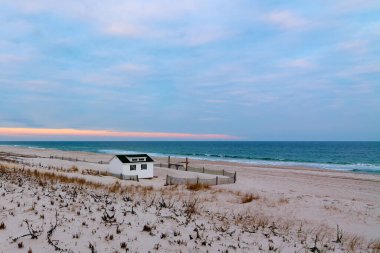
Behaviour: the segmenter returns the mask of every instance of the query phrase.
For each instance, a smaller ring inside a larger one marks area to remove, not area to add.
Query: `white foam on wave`
[[[101,153],[112,154],[136,154],[147,153],[151,155],[151,156],[162,157],[166,157],[169,155],[158,153],[154,153],[142,151],[138,151],[134,150],[135,151],[130,150],[112,149],[99,149],[101,150],[96,150]]]
[[[233,158],[213,157],[197,156],[175,155],[170,155],[178,158],[183,158],[188,157],[192,159],[198,160],[219,161],[232,162],[250,164],[254,165],[277,166],[300,167],[306,167],[311,168],[331,170],[352,172],[363,173],[380,173],[380,166],[371,164],[350,164],[346,165],[338,164],[311,163],[300,162],[282,161],[258,160],[253,160]]]
[[[5,147],[25,147],[22,145],[11,145],[1,144],[0,146]]]
[[[101,150],[96,150],[101,153],[114,154],[137,154],[140,152],[126,150],[112,149],[99,149]]]
[[[310,163],[299,162],[283,161],[257,160],[253,160],[233,158],[217,157],[211,157],[210,153],[202,156],[194,155],[162,154],[164,153],[154,153],[138,151],[111,149],[97,150],[102,153],[115,154],[129,154],[148,153],[153,156],[158,157],[165,157],[170,156],[183,159],[187,157],[196,160],[221,161],[242,163],[255,165],[278,166],[307,167],[312,168],[332,170],[343,171],[359,172],[380,173],[380,166],[369,164],[349,164],[345,165],[339,164]]]
[[[249,164],[255,165],[278,166],[311,167],[309,168],[325,169],[329,170],[346,171],[361,173],[380,173],[380,165],[368,164],[364,163],[350,164],[336,164],[314,163],[297,162],[287,161],[255,160],[257,159],[232,158],[228,158],[223,155],[216,157],[210,154],[206,154],[198,155],[200,154],[189,155],[171,154],[157,153],[142,151],[131,150],[117,149],[100,149],[96,151],[100,153],[113,154],[131,154],[148,153],[152,156],[159,157],[165,157],[170,156],[183,159],[187,157],[192,159],[199,160],[218,161],[233,162]],[[45,150],[46,148],[25,145],[15,144],[12,145],[0,144],[0,146],[10,147],[22,147],[38,149]],[[57,149],[55,148],[48,148],[51,149]]]
[[[41,147],[27,146],[27,148],[31,149],[35,149],[46,150],[46,148]]]

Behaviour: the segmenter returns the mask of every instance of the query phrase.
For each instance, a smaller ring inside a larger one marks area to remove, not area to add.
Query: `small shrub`
[[[348,247],[352,252],[356,252],[359,246],[363,243],[363,239],[362,238],[357,236],[353,236],[352,239],[351,237],[348,243]]]
[[[196,198],[197,199],[192,199],[184,200],[182,204],[184,211],[184,212],[188,218],[192,217],[193,214],[197,214],[199,210],[199,208],[198,199]]]
[[[142,186],[144,187],[139,187],[143,195],[146,195],[150,192],[154,190],[153,186]]]
[[[259,195],[251,194],[245,194],[242,198],[241,203],[243,204],[252,202],[254,200],[259,200],[260,198],[260,196]]]
[[[121,188],[121,186],[120,182],[116,181],[113,185],[110,186],[108,190],[109,190],[110,193],[115,193],[120,192]]]
[[[152,227],[147,224],[145,226],[144,224],[143,231],[146,232],[151,232],[152,231]]]
[[[122,242],[121,241],[120,246],[122,249],[126,249],[127,247],[127,243],[126,242]]]
[[[32,253],[32,249],[30,248],[29,248],[27,253]]]
[[[369,249],[371,249],[371,252],[378,253],[380,253],[380,240],[373,240],[375,241],[371,241],[368,246]]]
[[[256,218],[256,226],[259,227],[264,228],[268,226],[269,224],[269,219],[265,216],[259,216],[257,217]]]
[[[109,172],[105,171],[99,172],[98,170],[98,174],[100,174],[102,176],[108,176],[111,174]]]
[[[106,241],[109,241],[114,239],[114,238],[113,234],[107,234],[105,237]]]
[[[187,187],[185,187],[189,190],[193,191],[206,190],[210,189],[210,186],[206,184],[187,184]]]
[[[78,167],[74,165],[75,166],[73,166],[67,171],[70,172],[78,172],[79,171]]]
[[[289,202],[289,198],[287,198],[281,197],[278,201],[279,204],[288,204]]]
[[[95,253],[96,251],[95,246],[91,243],[89,241],[89,248],[91,251],[91,253]]]
[[[18,242],[17,246],[18,244],[18,248],[23,248],[24,246],[23,242]]]
[[[0,226],[0,230],[3,230],[7,227],[6,226],[3,221],[2,223],[1,221]]]

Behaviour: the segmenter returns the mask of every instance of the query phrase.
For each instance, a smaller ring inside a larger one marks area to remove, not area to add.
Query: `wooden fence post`
[[[168,168],[170,168],[170,156],[168,156]]]
[[[223,177],[225,174],[225,172],[223,168]]]
[[[188,169],[188,158],[186,156],[186,172]]]
[[[199,183],[199,177],[197,177],[197,186]]]
[[[137,174],[137,182],[139,182],[139,178]]]
[[[170,185],[168,183],[168,174],[166,177],[166,185]]]
[[[218,185],[218,176],[216,176],[216,185]]]
[[[204,166],[203,169],[202,173],[204,173]]]
[[[235,170],[234,177],[234,183],[236,183],[236,172]]]

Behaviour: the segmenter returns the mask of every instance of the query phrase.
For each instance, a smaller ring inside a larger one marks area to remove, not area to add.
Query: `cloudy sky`
[[[52,139],[62,135],[66,138],[121,139],[224,139],[253,140],[380,140],[380,0],[265,1],[243,0],[226,1],[222,0],[181,1],[161,0],[152,1],[92,0],[0,0],[0,140],[41,138]]]

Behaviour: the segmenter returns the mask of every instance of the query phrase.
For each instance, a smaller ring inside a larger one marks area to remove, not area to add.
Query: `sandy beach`
[[[328,253],[380,253],[380,0],[290,1],[213,1],[170,1],[32,0],[0,0],[0,253],[162,253]]]
[[[380,252],[380,175],[363,174],[295,167],[258,166],[249,164],[200,160],[190,160],[190,166],[224,170],[237,173],[237,183],[195,189],[185,186],[164,186],[166,175],[182,177],[194,177],[207,178],[211,175],[155,167],[155,178],[137,182],[120,180],[102,173],[107,171],[107,163],[113,155],[92,153],[0,146],[0,163],[2,167],[0,178],[0,252],[52,252],[264,252]],[[165,162],[165,158],[155,157],[156,163]],[[84,179],[71,181],[66,178]],[[172,158],[178,162],[184,159]]]

